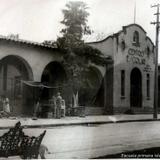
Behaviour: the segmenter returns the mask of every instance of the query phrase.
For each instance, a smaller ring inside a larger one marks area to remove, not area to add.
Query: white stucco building
[[[149,112],[153,110],[154,94],[154,72],[155,68],[154,57],[154,45],[143,28],[135,23],[122,28],[122,30],[108,37],[101,41],[88,43],[89,45],[98,49],[107,57],[111,59],[104,67],[91,64],[90,69],[87,75],[87,79],[88,83],[91,87],[80,91],[79,98],[80,105],[84,105],[86,109],[86,114],[98,114],[123,113],[131,109],[135,112]],[[38,99],[49,99],[53,94],[59,90],[67,102],[68,96],[67,92],[63,91],[63,87],[67,90],[66,86],[58,88],[55,86],[60,86],[68,79],[63,64],[63,57],[61,52],[58,48],[40,43],[36,43],[19,39],[20,38],[11,38],[0,36],[0,94],[9,97],[12,107],[12,111],[15,115],[24,114],[33,114],[34,106],[34,102]],[[42,84],[54,87],[52,88],[41,88],[37,89],[39,84]]]
[[[155,53],[154,44],[148,36],[144,29],[140,26],[136,24],[131,24],[122,28],[122,30],[112,35],[101,41],[89,43],[89,45],[99,49],[103,54],[107,56],[111,56],[114,64],[107,65],[106,69],[106,73],[104,77],[105,85],[106,83],[105,90],[105,94],[104,109],[108,112],[121,112],[123,113],[131,109],[135,112],[149,112],[153,110],[154,96],[154,74],[155,68],[154,57]]]

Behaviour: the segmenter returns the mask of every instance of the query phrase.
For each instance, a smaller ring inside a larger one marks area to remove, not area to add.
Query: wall
[[[87,44],[89,45],[100,50],[105,56],[109,56],[113,57],[114,54],[112,53],[114,53],[113,48],[114,47],[113,44],[113,38],[114,37],[110,36],[105,39],[101,41],[89,43]]]
[[[48,64],[53,61],[61,61],[62,59],[59,52],[58,52],[53,49],[49,49],[44,47],[40,47],[32,45],[29,45],[21,43],[11,42],[13,41],[0,40],[0,59],[1,59],[9,55],[12,55],[22,57],[28,64],[32,70],[33,74],[33,80],[36,81],[41,81],[41,78],[43,71],[47,64]]]
[[[138,68],[141,73],[142,77],[142,108],[133,108],[138,111],[143,111],[147,110],[149,111],[153,109],[154,95],[154,71],[155,67],[154,60],[154,45],[142,27],[136,24],[132,24],[127,26],[124,26],[122,30],[111,36],[110,36],[102,41],[90,43],[90,45],[100,50],[104,55],[112,57],[114,62],[113,67],[112,73],[106,69],[105,84],[106,82],[106,91],[105,95],[106,101],[105,100],[106,105],[106,109],[109,108],[113,109],[116,112],[124,112],[131,108],[130,99],[131,90],[131,86],[130,81],[131,72],[134,68]],[[121,70],[125,70],[125,96],[121,96]],[[136,30],[139,34],[139,45],[135,45],[133,41],[133,34]],[[147,74],[151,75],[150,76],[150,98],[147,97]],[[149,48],[149,54],[147,54],[147,48]]]
[[[34,97],[34,91],[33,87],[27,87],[26,89],[26,85],[20,84],[24,86],[20,89],[22,89],[22,93],[20,96],[16,96],[15,93],[15,82],[14,77],[22,75],[25,80],[25,77],[24,73],[21,74],[19,70],[15,67],[14,68],[14,64],[17,65],[20,62],[25,65],[26,68],[29,73],[29,79],[26,79],[26,80],[35,81],[41,82],[41,77],[45,67],[51,62],[56,61],[61,61],[62,57],[60,53],[54,49],[26,44],[24,43],[11,41],[9,40],[2,40],[1,38],[0,43],[0,61],[0,65],[4,65],[4,60],[5,58],[6,62],[7,63],[11,63],[12,57],[14,62],[14,63],[13,65],[7,64],[8,68],[7,73],[7,91],[3,90],[2,81],[3,83],[3,67],[1,68],[0,73],[0,79],[1,77],[0,84],[0,93],[1,95],[5,94],[10,100],[11,110],[13,114],[18,115],[25,113],[26,114],[27,112],[31,114],[33,114]],[[11,77],[14,81],[10,81],[9,77],[10,79]],[[6,61],[9,59],[10,59],[8,62]],[[10,83],[13,82],[12,84]]]

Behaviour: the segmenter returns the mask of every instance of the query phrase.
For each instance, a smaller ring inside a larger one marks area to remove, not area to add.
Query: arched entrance
[[[131,86],[130,91],[130,106],[133,107],[142,107],[142,76],[140,70],[138,68],[134,68],[131,72],[130,79],[130,88]]]
[[[83,86],[80,90],[79,95],[79,104],[83,106],[93,107],[95,103],[96,100],[97,102],[97,95],[100,89],[102,81],[102,76],[99,70],[95,67],[91,66],[90,68],[89,66],[88,72],[87,70],[84,74],[85,80],[85,82]]]
[[[63,89],[63,85],[66,83],[67,79],[66,73],[62,65],[58,62],[52,62],[50,63],[46,66],[44,70],[41,78],[41,82],[46,85],[49,86],[54,87],[51,89],[45,88],[44,87],[42,92],[41,95],[41,100],[42,98],[45,99],[49,99],[53,94],[55,95],[57,91],[61,91]]]
[[[33,75],[32,70],[28,63],[21,57],[12,55],[10,55],[5,57],[0,60],[0,93],[1,97],[3,95],[7,96],[10,100],[10,103],[12,107],[11,110],[16,116],[25,112],[25,110],[30,110],[24,107],[25,106],[29,106],[31,105],[25,103],[30,102],[32,102],[27,100],[31,98],[30,95],[32,94],[27,94],[26,91],[26,87],[22,82],[22,80],[28,81],[29,80],[33,80]]]

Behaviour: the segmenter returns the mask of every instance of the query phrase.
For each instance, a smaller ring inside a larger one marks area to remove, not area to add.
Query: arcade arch
[[[28,94],[25,92],[25,85],[23,85],[22,80],[29,81],[33,80],[33,73],[31,68],[27,62],[26,60],[19,56],[12,55],[8,55],[0,60],[0,95],[4,95],[8,97],[10,100],[11,105],[12,107],[11,109],[13,113],[18,113],[18,114],[22,113],[22,106],[26,105],[27,99],[29,95],[29,93],[27,97],[26,95]]]
[[[54,61],[46,65],[46,66],[43,71],[41,78],[41,83],[45,84],[43,85],[51,86],[51,89],[45,88],[44,87],[41,95],[41,99],[47,99],[51,97],[51,96],[56,94],[57,91],[61,91],[63,89],[63,85],[67,82],[67,75],[63,66],[60,62]]]
[[[79,96],[79,103],[80,105],[89,106],[93,106],[94,103],[97,95],[99,91],[102,84],[102,79],[103,77],[101,73],[98,68],[94,67],[95,66],[90,66],[88,70],[84,73],[85,77],[85,82],[84,86],[80,89]]]

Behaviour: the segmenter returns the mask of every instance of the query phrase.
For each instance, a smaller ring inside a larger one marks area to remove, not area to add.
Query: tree
[[[105,39],[107,36],[104,32],[99,32],[101,33],[97,33],[96,37],[95,35],[96,41],[100,41]]]
[[[46,40],[41,43],[44,45],[49,46],[56,47],[56,45],[55,41],[50,40]]]
[[[85,35],[91,34],[91,32],[90,28],[87,24],[87,19],[89,15],[89,14],[87,11],[88,7],[87,7],[86,3],[79,1],[75,1],[77,2],[70,2],[66,4],[66,9],[64,9],[62,10],[64,17],[62,21],[61,20],[61,24],[65,25],[65,28],[61,30],[63,37],[59,38],[60,44],[62,44],[63,42],[64,46],[63,47],[71,48],[76,46],[84,42],[83,41],[82,39],[84,34]]]
[[[89,26],[87,24],[87,19],[89,15],[87,11],[88,7],[87,7],[86,3],[80,1],[76,1],[74,2],[70,2],[66,4],[66,9],[63,9],[62,11],[64,15],[64,19],[60,22],[65,26],[65,28],[61,30],[62,36],[63,37],[58,37],[57,41],[57,45],[60,50],[64,53],[63,56],[64,60],[63,63],[67,72],[68,77],[70,86],[72,87],[72,92],[75,98],[75,95],[79,90],[82,86],[86,85],[85,73],[87,72],[90,62],[92,62],[99,65],[103,65],[106,63],[106,59],[100,51],[89,46],[84,43],[83,38],[84,35],[91,34],[91,30]]]

